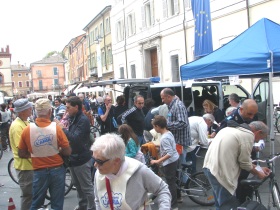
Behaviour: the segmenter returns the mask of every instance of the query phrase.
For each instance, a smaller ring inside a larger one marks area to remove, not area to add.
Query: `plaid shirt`
[[[186,147],[191,145],[190,127],[189,123],[187,110],[184,104],[180,100],[179,98],[175,97],[174,98],[168,107],[169,110],[167,118],[167,124],[168,130],[170,130],[174,136],[176,143]]]

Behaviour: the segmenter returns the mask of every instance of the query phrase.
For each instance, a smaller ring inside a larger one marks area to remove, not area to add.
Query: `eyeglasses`
[[[93,157],[94,162],[98,164],[100,166],[101,166],[105,163],[111,159],[109,159],[103,160],[103,161],[99,159],[96,159]]]

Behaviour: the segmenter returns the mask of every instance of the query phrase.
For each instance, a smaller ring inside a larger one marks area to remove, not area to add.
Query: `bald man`
[[[221,129],[227,127],[227,122],[230,120],[232,120],[240,124],[244,123],[248,124],[254,120],[252,119],[257,120],[256,115],[258,111],[258,106],[256,102],[252,99],[246,99],[238,109],[234,111],[231,115],[227,117],[222,121],[220,126],[216,131],[217,134]]]

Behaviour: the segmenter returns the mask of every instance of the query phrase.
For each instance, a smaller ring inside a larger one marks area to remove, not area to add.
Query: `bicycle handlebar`
[[[280,158],[280,153],[278,153],[273,155],[275,156],[270,159],[260,160],[262,159],[252,160],[252,163],[260,162],[265,163],[272,163],[275,159]]]

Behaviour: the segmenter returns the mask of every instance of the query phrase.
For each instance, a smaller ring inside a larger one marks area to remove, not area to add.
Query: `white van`
[[[149,78],[145,79],[126,79],[102,81],[98,82],[85,84],[87,86],[95,86],[120,85],[124,86],[123,91],[128,107],[132,107],[134,95],[142,95],[145,99],[152,98],[155,102],[155,106],[158,106],[162,104],[160,93],[162,89],[167,87],[172,89],[175,93],[184,103],[188,110],[190,116],[196,115],[201,117],[203,114],[202,102],[206,99],[208,99],[215,103],[221,110],[225,111],[229,106],[228,98],[231,93],[236,93],[242,101],[248,98],[254,98],[259,105],[258,119],[267,122],[268,112],[269,83],[267,78],[260,79],[254,90],[252,95],[244,88],[240,85],[230,85],[228,81],[207,81],[193,82],[191,86],[186,88],[186,83],[177,82],[167,83],[160,83],[158,78]]]

